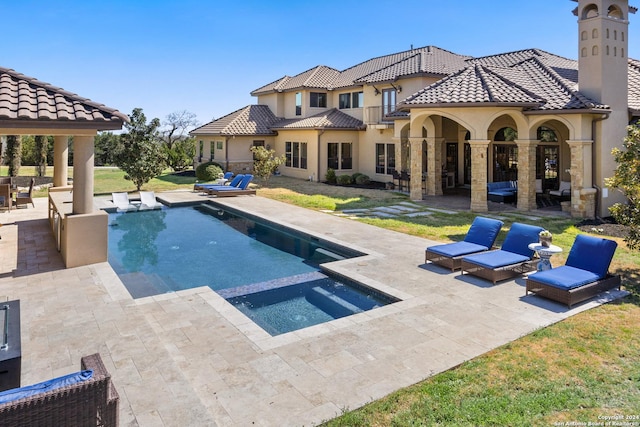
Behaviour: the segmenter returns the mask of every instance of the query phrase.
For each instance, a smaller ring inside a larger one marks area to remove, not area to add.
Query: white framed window
[[[303,169],[307,169],[307,142],[285,142],[285,166],[295,168]]]

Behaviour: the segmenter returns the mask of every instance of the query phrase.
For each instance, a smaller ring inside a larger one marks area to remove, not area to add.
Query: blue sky
[[[108,2],[66,0],[0,1],[3,40],[0,56],[0,65],[49,83],[129,114],[136,107],[142,108],[148,119],[156,117],[162,120],[172,112],[186,110],[195,113],[201,125],[257,101],[248,93],[285,75],[295,75],[317,65],[325,65],[341,70],[371,58],[422,46],[433,45],[459,54],[481,56],[529,48],[538,48],[573,59],[577,58],[577,19],[571,12],[578,4],[568,0],[515,1],[511,0],[405,0],[398,2],[386,0],[265,1],[157,0],[112,0]],[[630,16],[629,56],[640,60],[640,14]]]

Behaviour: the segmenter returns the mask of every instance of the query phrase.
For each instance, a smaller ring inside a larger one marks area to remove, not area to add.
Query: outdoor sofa
[[[517,194],[517,181],[501,181],[495,182],[487,183],[487,196],[489,201],[497,202],[510,203],[515,202]]]
[[[5,391],[1,393],[5,403],[0,404],[0,426],[22,427],[54,426],[77,427],[97,426],[104,427],[118,426],[119,421],[119,396],[103,363],[98,353],[81,358],[81,372],[30,386]],[[87,378],[89,370],[92,374],[89,379],[80,380],[74,384],[69,384],[68,376]]]
[[[617,246],[615,241],[598,237],[581,234],[576,237],[569,254],[565,265],[532,274],[526,279],[526,296],[531,292],[539,296],[565,304],[570,308],[574,304],[587,300],[607,290],[621,287],[621,276],[608,274],[608,270]]]

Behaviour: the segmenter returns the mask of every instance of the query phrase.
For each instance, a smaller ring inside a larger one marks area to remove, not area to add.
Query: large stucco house
[[[285,76],[250,92],[258,101],[191,131],[199,142],[195,163],[215,160],[234,172],[250,171],[252,164],[251,146],[264,145],[286,156],[286,163],[278,169],[284,176],[323,181],[329,167],[339,174],[365,173],[374,181],[391,182],[394,169],[410,175],[410,197],[416,201],[426,195],[439,195],[452,187],[470,187],[471,210],[478,212],[488,211],[487,182],[517,181],[517,208],[524,210],[536,209],[536,180],[544,189],[557,189],[561,181],[571,182],[570,210],[574,217],[608,216],[608,206],[624,200],[623,195],[605,188],[604,181],[616,168],[610,149],[622,144],[627,125],[640,117],[640,61],[627,58],[629,14],[637,11],[625,0],[574,0],[579,4],[573,11],[578,19],[578,60],[570,60],[536,48],[475,58],[428,46],[374,58],[341,71],[321,65],[291,77]]]

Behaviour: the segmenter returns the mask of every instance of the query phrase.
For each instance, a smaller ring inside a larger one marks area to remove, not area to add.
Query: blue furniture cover
[[[477,252],[485,251],[491,248],[496,240],[503,223],[502,221],[484,217],[476,217],[472,223],[463,241],[432,246],[427,248],[429,251],[449,257],[456,257]]]
[[[526,262],[532,259],[534,251],[528,248],[528,245],[539,240],[539,234],[543,229],[542,227],[519,223],[513,223],[504,241],[500,250],[486,252],[465,257],[464,261],[472,263],[488,269],[493,269],[515,264]]]
[[[93,374],[93,370],[84,370],[78,372],[59,377],[36,384],[19,388],[16,388],[0,392],[0,404],[2,404],[16,400],[32,396],[37,394],[55,390],[62,387],[73,385],[92,378]]]
[[[217,186],[213,188],[212,189],[216,191],[228,191],[245,190],[253,179],[253,175],[251,174],[246,174],[236,186],[231,185],[227,186]]]
[[[565,265],[545,271],[535,273],[529,276],[529,279],[551,286],[561,289],[569,290],[597,281],[606,277],[610,263],[617,247],[617,243],[611,240],[582,234],[577,236],[568,256]]]
[[[218,190],[222,188],[232,188],[236,190],[237,190],[237,188],[241,183],[245,176],[245,175],[241,174],[237,174],[233,179],[228,185],[214,184],[206,184],[200,185],[200,188],[202,188],[206,190]]]

